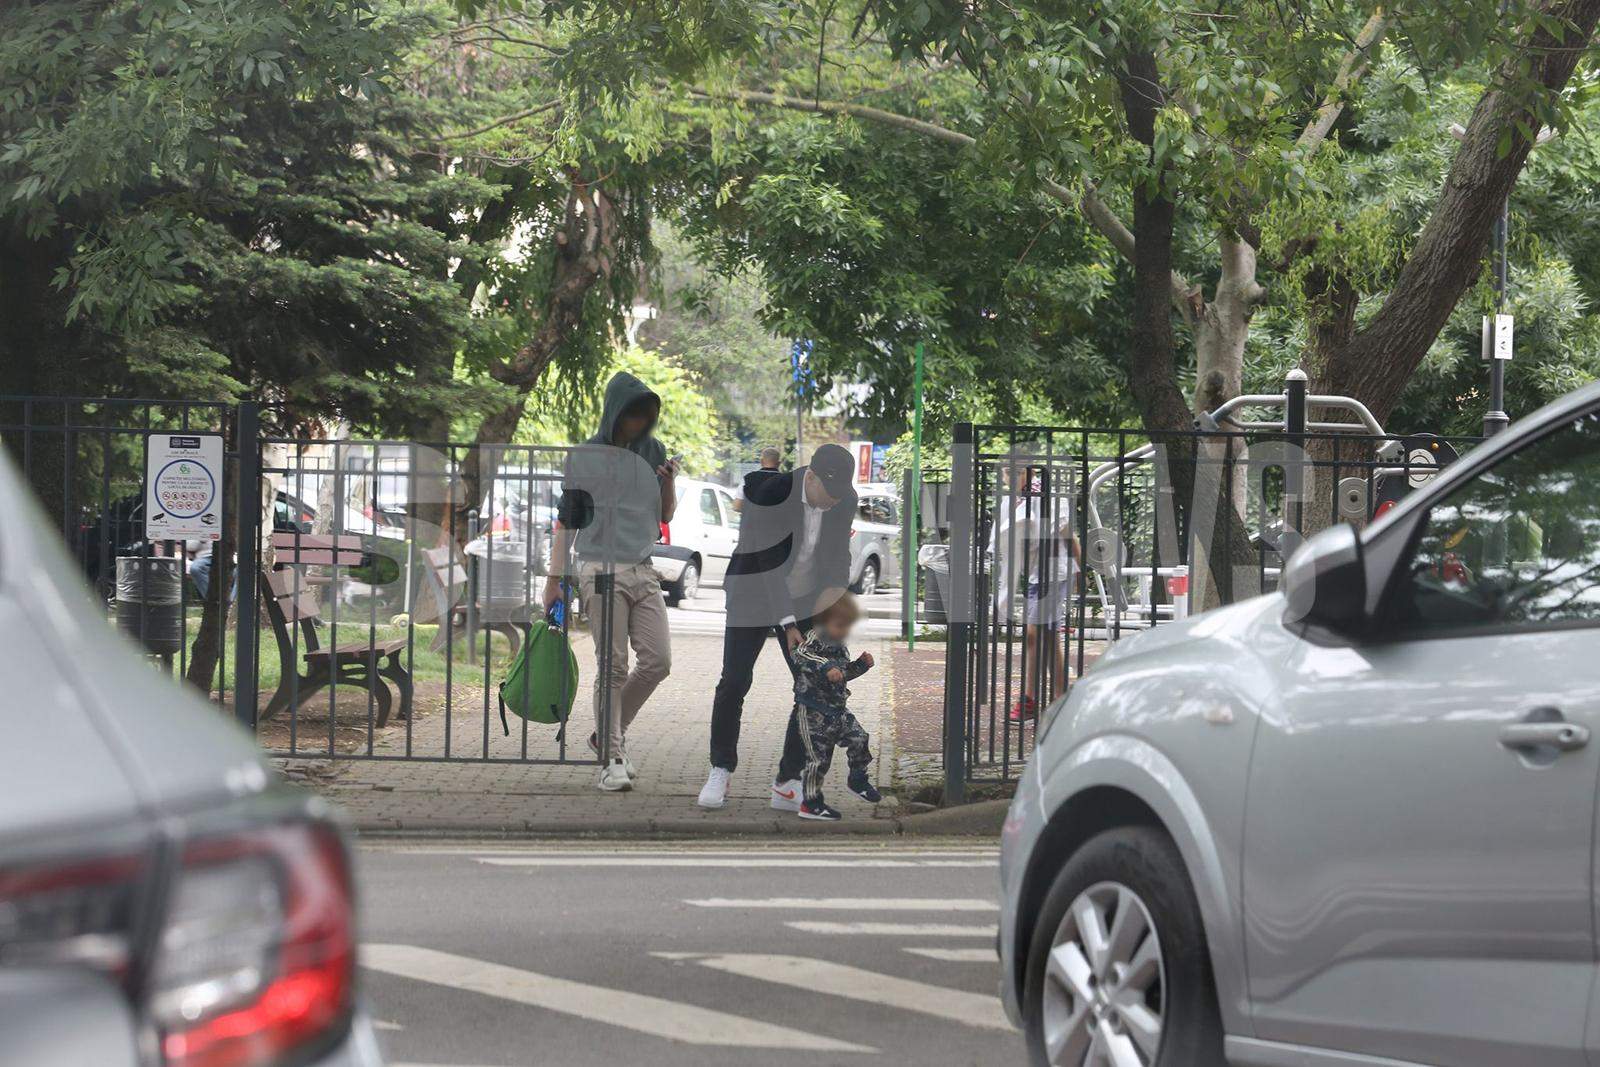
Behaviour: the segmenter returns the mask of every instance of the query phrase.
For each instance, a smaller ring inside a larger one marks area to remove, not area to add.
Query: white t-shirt
[[[795,546],[795,560],[787,578],[787,585],[792,598],[815,590],[816,552],[824,510],[811,504],[808,498],[803,503],[803,519],[798,542]],[[786,627],[796,622],[794,615],[786,615],[781,622]]]

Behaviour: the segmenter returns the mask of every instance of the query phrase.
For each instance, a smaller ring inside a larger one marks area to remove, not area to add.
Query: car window
[[[897,523],[897,508],[895,499],[885,496],[867,496],[860,499],[858,507],[858,517],[864,521],[892,525]]]
[[[728,526],[738,529],[740,522],[740,514],[737,501],[731,494],[719,490],[718,495],[722,505],[722,510]]]
[[[721,526],[723,524],[714,489],[702,489],[700,496],[700,505],[702,521],[705,525]]]
[[[1524,447],[1466,483],[1431,508],[1399,596],[1397,611],[1401,630],[1420,633],[1600,623],[1600,417],[1587,414]]]

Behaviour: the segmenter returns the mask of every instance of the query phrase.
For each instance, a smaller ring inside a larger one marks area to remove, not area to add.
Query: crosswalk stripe
[[[364,944],[362,962],[367,968],[410,979],[473,992],[691,1044],[713,1046],[871,1053],[876,1049],[671,1000],[548,976],[508,966],[416,946],[397,944]]]
[[[773,898],[763,899],[708,898],[684,900],[688,905],[704,908],[806,910],[897,911],[936,911],[989,912],[998,911],[998,905],[990,901],[977,899],[869,898]]]
[[[845,869],[926,868],[978,868],[999,866],[997,860],[840,859],[807,857],[785,858],[770,858],[762,856],[708,857],[680,854],[673,856],[651,857],[616,856],[558,856],[544,857],[500,856],[476,857],[476,862],[487,865],[513,867],[590,867],[737,868],[741,869],[774,868],[794,869],[807,868]]]
[[[903,952],[946,962],[998,963],[998,956],[993,948],[954,948],[904,947]]]
[[[840,922],[797,920],[783,924],[800,932],[822,935],[851,935],[929,937],[978,937],[993,939],[997,931],[996,925],[976,926],[952,924],[920,923]]]
[[[656,952],[657,957],[693,963],[728,973],[806,990],[808,994],[832,995],[931,1016],[977,1028],[1011,1031],[1012,1027],[995,995],[969,993],[817,959],[784,955],[750,954],[711,954]]]

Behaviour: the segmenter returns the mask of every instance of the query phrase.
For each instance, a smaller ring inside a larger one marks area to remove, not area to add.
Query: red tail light
[[[659,528],[659,535],[658,540],[660,544],[671,545],[670,527],[667,523],[663,522],[658,524]]]
[[[166,1067],[267,1067],[319,1043],[336,1041],[345,1031],[353,1004],[354,942],[350,875],[344,847],[335,830],[318,824],[287,824],[191,845],[185,853],[152,969],[150,1011],[161,1032]]]

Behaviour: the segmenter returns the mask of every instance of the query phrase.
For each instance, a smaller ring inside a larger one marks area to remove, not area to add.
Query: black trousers
[[[766,642],[774,639],[792,674],[794,670],[782,627],[730,627],[725,628],[722,672],[714,695],[710,739],[710,763],[730,771],[737,770],[738,756],[737,751],[744,701],[752,685],[754,667]],[[786,691],[780,698],[791,707],[777,779],[784,781],[798,778],[807,761],[807,756],[793,710],[792,693]],[[803,617],[797,624],[803,633],[809,628],[811,620]]]

